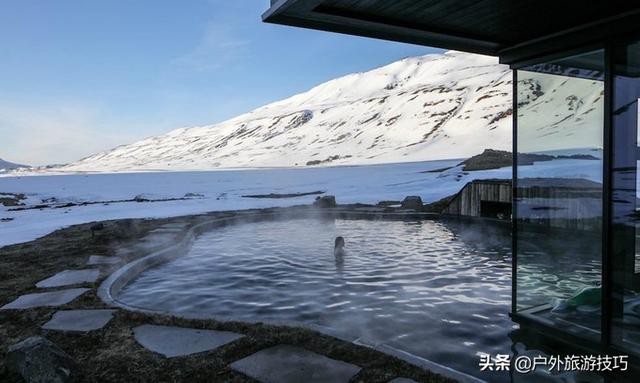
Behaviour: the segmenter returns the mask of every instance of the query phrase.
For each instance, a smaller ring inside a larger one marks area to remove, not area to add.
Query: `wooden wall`
[[[506,180],[476,180],[466,184],[463,188],[443,211],[446,214],[450,214],[477,217],[481,217],[481,201],[491,201],[496,202],[511,203],[512,191],[511,182]]]
[[[584,231],[599,231],[602,223],[602,184],[586,180],[574,179],[532,178],[524,180],[518,189],[518,222],[524,227],[536,228],[560,228]],[[466,184],[441,213],[447,214],[476,217],[482,217],[481,207],[483,201],[507,203],[512,204],[512,194],[511,182],[506,180],[476,180]]]

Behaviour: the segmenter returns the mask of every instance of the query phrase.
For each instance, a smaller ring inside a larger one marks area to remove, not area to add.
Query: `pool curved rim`
[[[289,216],[280,212],[257,212],[241,214],[229,217],[216,218],[199,223],[189,227],[186,231],[182,232],[180,238],[175,244],[153,252],[136,260],[128,263],[109,275],[99,286],[97,292],[100,299],[107,305],[120,308],[128,311],[198,320],[213,320],[223,322],[241,322],[253,324],[262,323],[278,326],[289,326],[310,329],[354,344],[372,348],[378,351],[397,358],[432,372],[466,383],[487,383],[478,378],[400,349],[395,348],[385,344],[372,342],[360,337],[353,336],[334,328],[299,321],[264,319],[250,319],[206,314],[182,313],[145,308],[127,304],[118,300],[117,295],[123,288],[144,271],[176,259],[188,252],[198,234],[236,222],[242,224],[249,218],[258,219],[275,219]],[[303,212],[307,216],[331,216],[335,218],[346,216],[353,219],[422,219],[437,220],[437,215],[417,212],[394,212],[390,213],[358,211],[339,209],[327,209],[323,210]]]

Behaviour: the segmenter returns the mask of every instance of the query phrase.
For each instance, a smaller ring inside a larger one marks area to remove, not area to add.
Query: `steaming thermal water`
[[[238,224],[213,230],[198,237],[188,254],[174,261],[144,272],[121,292],[118,300],[133,306],[176,313],[230,317],[238,319],[300,321],[329,327],[350,335],[359,336],[370,342],[382,343],[495,382],[510,380],[508,373],[479,373],[479,353],[511,353],[512,342],[508,335],[515,325],[508,316],[511,301],[510,238],[495,228],[490,234],[433,221],[411,222],[402,221],[326,220],[307,219]],[[336,262],[333,253],[334,238],[339,235],[346,239],[344,263]]]
[[[213,230],[200,236],[186,256],[143,273],[120,293],[119,300],[134,306],[178,313],[205,313],[214,316],[229,316],[240,319],[268,319],[305,321],[327,326],[377,342],[381,342],[439,362],[448,362],[458,368],[477,366],[477,352],[491,353],[508,351],[510,344],[507,334],[512,325],[507,314],[510,301],[510,264],[508,239],[491,245],[459,241],[452,231],[439,222],[295,219],[294,220],[239,224]],[[345,237],[347,253],[341,265],[333,256],[334,237],[338,235]]]

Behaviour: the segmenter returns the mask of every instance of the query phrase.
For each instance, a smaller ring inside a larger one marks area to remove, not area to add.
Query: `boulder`
[[[150,201],[145,195],[141,194],[137,195],[133,198],[134,203],[135,202],[148,202]]]
[[[92,237],[94,237],[96,232],[99,231],[103,230],[105,226],[104,225],[103,223],[97,223],[90,226],[90,229]]]
[[[335,196],[329,195],[324,195],[326,196],[317,197],[314,203],[314,206],[321,208],[332,208],[337,207]]]
[[[404,209],[422,210],[423,206],[423,204],[422,200],[420,196],[409,196],[405,197],[400,206]]]
[[[33,336],[9,347],[7,354],[7,368],[12,371],[22,376],[25,381],[29,383],[60,383],[73,381],[73,372],[75,369],[75,364],[71,357],[53,343],[43,337],[37,336]]]

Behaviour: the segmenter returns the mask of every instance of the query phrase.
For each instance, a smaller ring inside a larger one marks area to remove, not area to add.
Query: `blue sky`
[[[102,150],[181,127],[211,124],[308,89],[317,84],[348,73],[367,70],[405,57],[440,52],[431,48],[266,24],[260,22],[260,15],[268,6],[268,0],[188,0],[118,0],[100,1],[66,0],[4,0],[0,17],[0,159],[36,165],[69,162]]]

